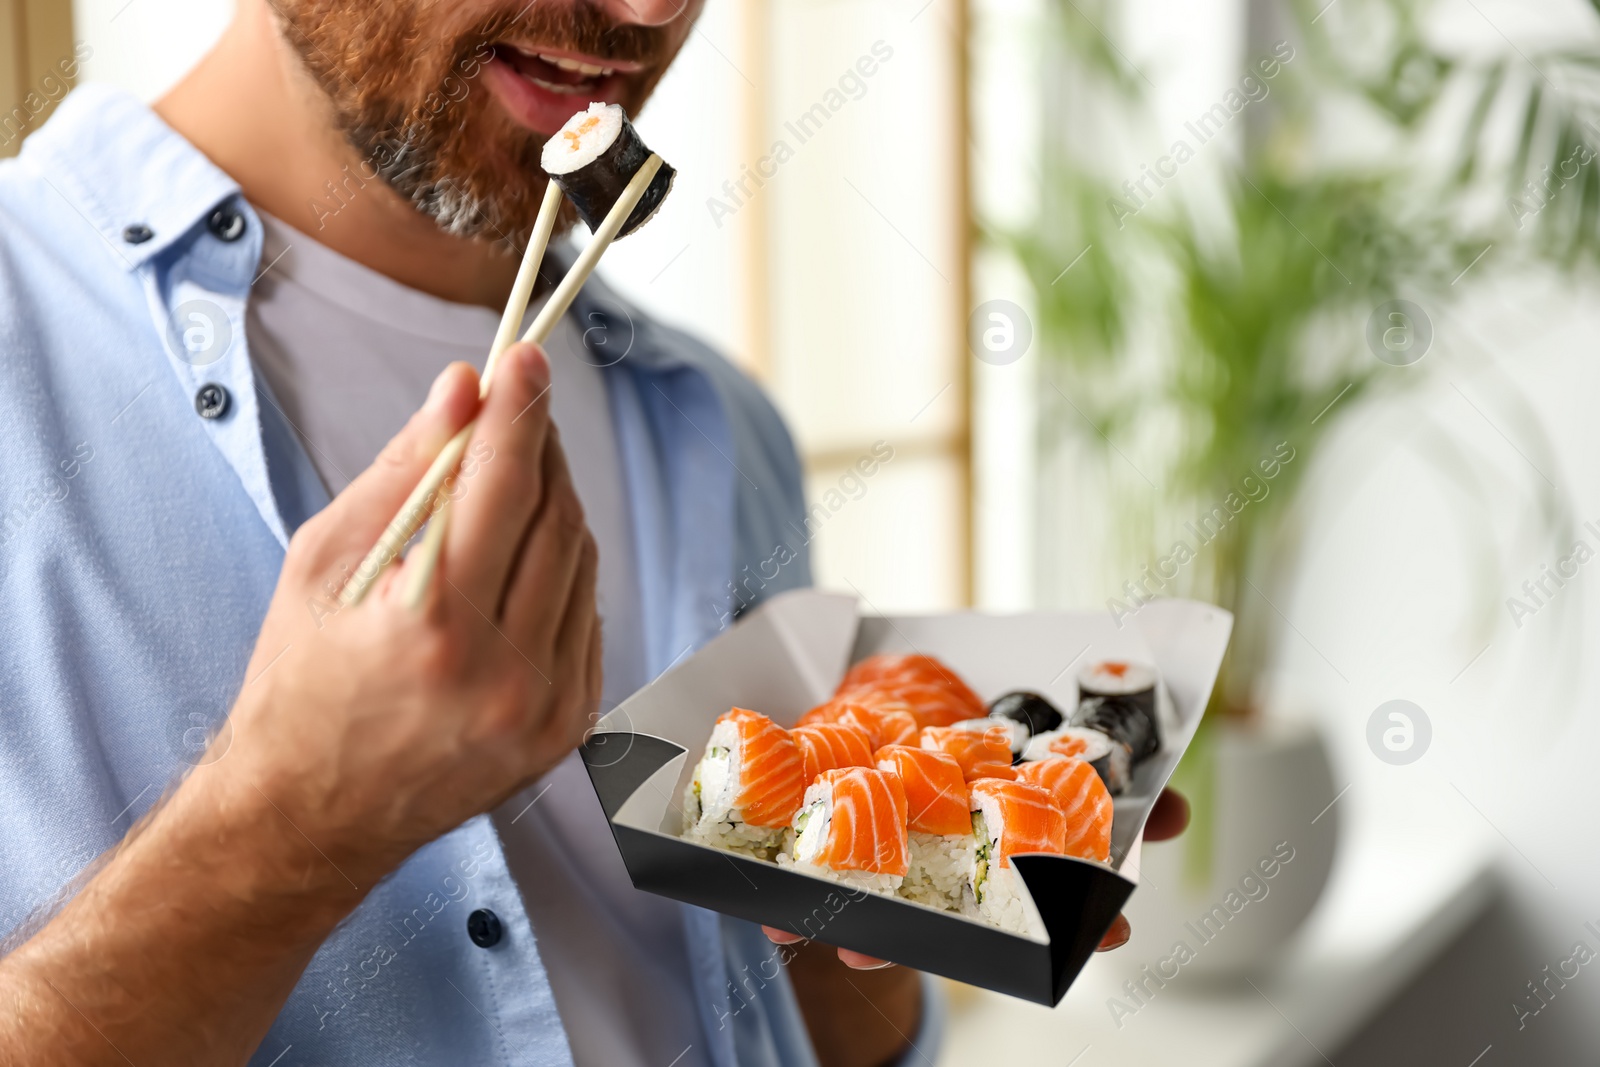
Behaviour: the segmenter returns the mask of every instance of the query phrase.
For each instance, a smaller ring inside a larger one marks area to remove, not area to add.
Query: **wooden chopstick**
[[[475,419],[450,439],[340,593],[341,604],[350,607],[360,603],[383,570],[394,561],[425,521],[441,488],[458,467],[475,424]],[[652,154],[637,172],[521,339],[534,344],[544,343],[648,189],[663,162],[659,155]],[[433,573],[443,538],[441,534],[425,538],[416,551],[431,553],[415,560],[424,576],[408,581],[407,600],[425,590]],[[485,395],[499,353],[492,351],[482,379],[482,390]],[[546,204],[560,195],[547,190]],[[506,316],[502,316],[501,333],[506,333]],[[519,283],[526,269],[526,255],[523,270],[519,270]]]

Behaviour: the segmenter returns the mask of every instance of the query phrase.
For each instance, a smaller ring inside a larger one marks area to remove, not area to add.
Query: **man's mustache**
[[[517,0],[518,6],[489,17],[466,37],[467,52],[500,42],[543,45],[553,49],[570,50],[600,59],[649,64],[665,58],[669,43],[667,33],[662,27],[640,25],[618,20],[593,0]]]

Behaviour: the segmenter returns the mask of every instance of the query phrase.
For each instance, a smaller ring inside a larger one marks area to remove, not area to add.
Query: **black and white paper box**
[[[1217,607],[1191,601],[1155,600],[1119,625],[1104,611],[988,615],[972,613],[903,617],[860,616],[854,598],[806,590],[785,594],[758,608],[599,721],[581,752],[631,878],[637,888],[1049,1006],[1060,1001],[1137,884],[1138,847],[1149,810],[1191,739],[1206,705],[1231,631],[1232,616]],[[1137,768],[1129,790],[1115,801],[1111,867],[1055,854],[1013,856],[1049,936],[1041,941],[916,903],[848,889],[794,870],[683,840],[681,799],[717,717],[735,705],[762,712],[786,727],[832,694],[848,665],[870,654],[909,652],[934,655],[954,669],[987,702],[1015,688],[1040,691],[1065,711],[1076,705],[1078,669],[1102,659],[1150,662],[1160,674],[1164,747]]]

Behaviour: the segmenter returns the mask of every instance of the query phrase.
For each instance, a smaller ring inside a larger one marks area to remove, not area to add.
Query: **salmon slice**
[[[886,682],[870,686],[856,687],[841,693],[836,699],[858,702],[870,705],[893,705],[903,707],[914,715],[919,727],[948,725],[985,714],[980,710],[975,716],[970,705],[945,685],[929,682]]]
[[[879,749],[875,756],[878,768],[899,778],[906,795],[908,806],[908,828],[912,831],[937,835],[965,835],[971,832],[967,787],[959,763],[947,753],[906,745],[890,745]]]
[[[899,778],[872,767],[849,767],[822,772],[818,780],[832,787],[832,808],[828,837],[817,857],[819,863],[835,870],[853,870],[904,876],[909,864],[907,829],[907,798]]]
[[[1017,768],[1019,779],[1041,787],[1051,794],[1065,819],[1066,831],[1064,854],[1105,863],[1109,861],[1113,813],[1113,801],[1101,778],[1091,765],[1079,759],[1064,756],[1026,763]]]
[[[873,765],[871,737],[865,729],[853,722],[816,722],[797,726],[790,733],[798,747],[801,755],[804,781],[809,784],[821,772],[838,768],[855,766],[866,767]]]
[[[870,700],[865,704],[836,698],[805,713],[799,720],[799,726],[825,722],[837,722],[855,725],[867,732],[873,750],[888,744],[914,743],[920,726],[908,707],[869,694]]]
[[[1063,854],[1065,846],[1067,821],[1048,791],[1030,782],[990,778],[969,783],[971,809],[976,813],[984,799],[992,800],[999,810],[1002,823],[999,836],[1000,866],[1009,867],[1009,857],[1016,854],[1035,853]]]
[[[1012,779],[1017,776],[1012,768],[1012,753],[1010,745],[1010,732],[1007,726],[997,723],[994,727],[984,730],[961,730],[949,727],[926,727],[920,733],[920,747],[946,753],[955,758],[968,782],[982,778]]]
[[[1050,752],[1063,757],[1079,757],[1088,750],[1088,740],[1079,736],[1067,735],[1053,739],[1048,746]]]
[[[941,714],[952,716],[945,721],[929,721],[923,725],[948,725],[948,721],[985,715],[988,711],[982,701],[955,672],[934,657],[917,654],[904,655],[877,655],[866,658],[852,666],[838,687],[838,695],[865,689],[880,689],[893,690],[903,687],[929,687],[943,692],[943,700],[936,703],[929,699],[930,707],[941,708]]]
[[[788,825],[801,805],[806,782],[799,748],[788,732],[765,716],[750,710],[734,707],[717,721],[736,723],[739,733],[740,791],[733,805],[743,810],[743,822],[758,827],[779,827]]]

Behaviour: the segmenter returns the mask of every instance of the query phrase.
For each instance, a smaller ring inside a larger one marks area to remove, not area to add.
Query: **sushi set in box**
[[[1155,600],[1120,626],[1104,611],[883,617],[859,614],[854,598],[806,590],[785,594],[761,606],[600,721],[581,752],[631,878],[638,888],[1048,1006],[1059,1002],[1137,885],[1138,844],[1148,813],[1199,724],[1231,632],[1231,615],[1207,604]]]

